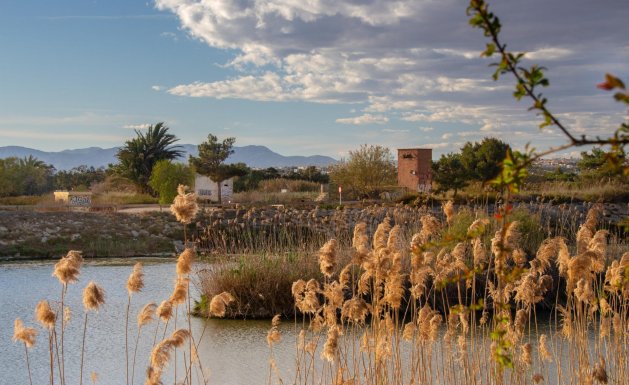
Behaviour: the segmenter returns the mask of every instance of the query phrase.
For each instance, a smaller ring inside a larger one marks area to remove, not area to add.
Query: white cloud
[[[556,60],[565,58],[573,54],[573,51],[570,49],[558,47],[545,47],[536,50],[527,52],[525,58],[538,61],[541,60]]]
[[[151,125],[147,123],[143,123],[145,124],[126,124],[122,126],[122,127],[126,129],[130,129],[139,130],[148,129]]]
[[[162,86],[157,85],[153,85],[152,87],[151,85],[151,89],[155,91],[161,91],[163,89]]]
[[[176,14],[184,32],[212,47],[226,50],[233,55],[224,63],[236,75],[218,81],[181,84],[169,89],[169,93],[177,96],[243,99],[258,101],[303,101],[321,103],[359,103],[358,117],[336,119],[339,124],[383,124],[394,118],[409,122],[433,122],[472,126],[482,135],[517,131],[537,133],[537,118],[522,104],[514,111],[511,95],[512,81],[493,82],[487,64],[490,60],[479,57],[486,43],[481,33],[467,26],[462,4],[454,0],[428,1],[404,0],[258,0],[252,1],[230,0],[155,0],[156,8]],[[595,132],[602,124],[584,115],[593,108],[586,98],[576,100],[574,95],[590,95],[596,90],[591,86],[580,86],[582,79],[591,77],[592,67],[600,68],[600,54],[611,48],[615,56],[605,56],[611,68],[621,68],[629,59],[629,53],[618,48],[627,43],[624,35],[609,28],[591,28],[604,19],[609,25],[627,19],[627,9],[604,8],[581,0],[575,12],[565,13],[565,7],[545,7],[543,0],[532,0],[536,6],[511,1],[496,7],[501,14],[519,14],[518,20],[509,20],[511,34],[510,49],[529,51],[525,58],[537,61],[551,61],[554,68],[568,69],[558,76],[566,76],[555,89],[553,108],[568,115],[578,131]],[[570,34],[561,33],[567,24],[581,26],[586,33],[578,40]],[[594,19],[587,12],[596,9],[607,16]]]
[[[419,130],[423,132],[427,132],[434,131],[434,127],[428,126],[422,126],[418,127]]]
[[[478,58],[481,54],[477,51],[465,50],[445,48],[435,48],[434,52],[446,55],[462,57],[466,59],[471,59]]]
[[[446,133],[441,136],[441,139],[446,140],[450,139],[453,135],[452,133]]]
[[[382,130],[382,132],[391,133],[407,133],[411,130],[405,129],[398,129],[386,128]]]
[[[421,147],[424,148],[440,149],[447,148],[455,148],[461,144],[459,143],[450,143],[442,142],[440,143],[432,143],[422,144]]]
[[[163,32],[159,34],[161,37],[169,39],[175,42],[176,42],[179,40],[177,35],[175,33],[171,32]]]
[[[336,123],[347,124],[359,125],[368,124],[385,124],[390,120],[386,117],[381,115],[376,115],[366,114],[357,117],[349,118],[342,118],[336,119]]]

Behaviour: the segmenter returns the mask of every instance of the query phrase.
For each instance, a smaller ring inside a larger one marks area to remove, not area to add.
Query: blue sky
[[[148,124],[164,121],[183,143],[200,143],[211,132],[221,137],[235,136],[237,145],[262,144],[284,155],[328,155],[339,158],[364,143],[398,147],[433,147],[437,155],[457,150],[467,141],[481,140],[485,136],[498,137],[521,149],[527,142],[540,149],[564,143],[562,136],[552,131],[540,133],[534,113],[527,112],[528,102],[517,103],[511,98],[512,80],[491,81],[489,61],[478,57],[485,43],[482,33],[467,26],[464,1],[346,0],[218,0],[210,1],[176,0],[27,1],[2,0],[0,10],[0,146],[18,145],[51,151],[92,146],[105,147],[119,146]],[[629,8],[625,0],[586,1],[582,0],[526,1],[504,0],[490,4],[503,21],[503,34],[511,49],[529,51],[530,62],[546,65],[552,86],[545,90],[554,111],[577,133],[606,134],[627,119],[627,111],[596,86],[609,71],[629,82],[629,40],[625,37]]]

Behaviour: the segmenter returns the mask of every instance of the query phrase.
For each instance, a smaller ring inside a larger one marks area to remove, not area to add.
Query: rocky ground
[[[85,256],[94,257],[128,256],[170,254],[174,252],[174,243],[182,241],[182,227],[171,214],[154,212],[135,215],[114,213],[64,212],[4,211],[0,211],[0,255],[6,259],[30,257],[43,258],[57,258],[70,250],[82,250]]]

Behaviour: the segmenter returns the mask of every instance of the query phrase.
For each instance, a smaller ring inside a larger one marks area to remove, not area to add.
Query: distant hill
[[[57,152],[49,152],[18,146],[5,146],[0,148],[0,158],[15,157],[23,158],[31,155],[36,158],[54,166],[58,170],[67,170],[82,165],[97,167],[105,167],[109,164],[117,162],[116,154],[119,148],[106,148],[92,147],[80,149],[65,150]],[[277,153],[264,146],[251,145],[239,147],[234,147],[234,153],[228,158],[227,163],[244,163],[253,168],[313,166],[323,167],[338,162],[331,157],[318,155],[308,156],[284,156]],[[185,154],[179,161],[185,161],[190,154],[197,156],[197,145],[183,144]]]

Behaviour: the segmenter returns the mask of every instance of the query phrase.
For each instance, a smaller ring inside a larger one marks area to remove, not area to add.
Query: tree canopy
[[[379,192],[380,188],[397,184],[397,179],[396,166],[394,162],[392,154],[388,148],[378,145],[365,145],[361,146],[358,150],[350,151],[348,159],[331,166],[329,173],[331,184],[335,186],[341,186],[348,192],[355,195],[360,198],[375,197]]]
[[[194,171],[187,165],[180,163],[176,163],[169,160],[160,160],[154,165],[149,182],[149,186],[159,194],[159,204],[167,204],[172,203],[177,193],[177,189],[180,184],[190,186],[194,181]]]
[[[442,155],[438,162],[433,162],[433,181],[437,183],[438,186],[436,190],[437,193],[446,192],[449,190],[454,190],[454,196],[456,197],[458,190],[462,189],[467,186],[469,182],[469,178],[467,170],[463,166],[461,159],[461,154],[457,153],[451,153]]]
[[[0,196],[38,195],[51,190],[52,186],[53,167],[34,157],[30,156],[22,158],[12,157],[0,159]]]
[[[117,156],[119,163],[116,167],[116,171],[121,175],[128,178],[138,185],[143,192],[150,191],[150,187],[148,184],[153,168],[158,161],[163,160],[172,160],[183,155],[183,151],[180,150],[180,146],[172,145],[179,140],[173,135],[168,132],[169,128],[162,122],[149,126],[145,133],[135,129],[136,138],[126,141],[124,146],[118,151]]]
[[[468,174],[469,179],[486,182],[498,176],[501,170],[502,162],[505,158],[508,150],[510,152],[510,147],[507,143],[495,138],[484,138],[480,143],[476,142],[472,143],[468,141],[461,149],[461,156],[460,160],[462,165]]]
[[[221,188],[221,183],[225,180],[235,176],[245,175],[247,171],[245,167],[241,164],[225,164],[226,159],[233,153],[233,146],[236,138],[232,137],[225,138],[222,142],[219,142],[217,137],[210,133],[206,141],[198,145],[198,157],[190,156],[189,163],[195,168],[196,172],[202,175],[207,176],[213,181],[217,183],[218,189],[218,202],[222,203]]]

